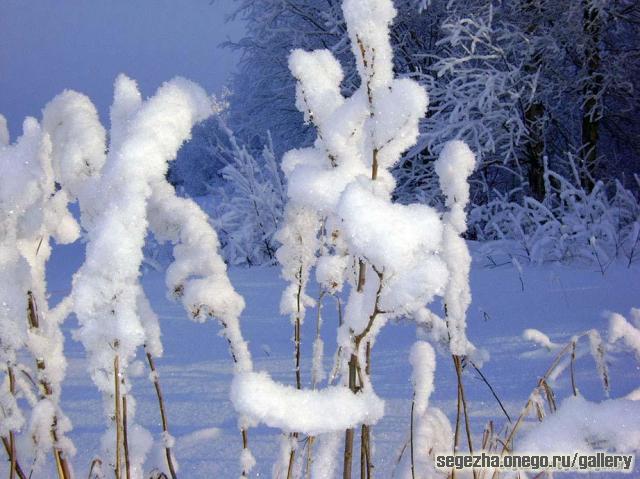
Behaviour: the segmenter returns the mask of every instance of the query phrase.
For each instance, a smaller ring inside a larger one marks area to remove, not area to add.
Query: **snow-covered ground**
[[[619,262],[610,265],[604,276],[594,267],[552,265],[523,267],[521,276],[511,263],[488,268],[489,261],[476,251],[471,274],[472,303],[468,315],[469,339],[491,355],[483,370],[512,416],[517,416],[537,380],[551,362],[552,356],[526,355],[536,347],[521,338],[524,328],[538,328],[557,342],[567,342],[572,335],[591,328],[606,331],[605,310],[627,314],[630,308],[640,306],[640,267]],[[178,439],[175,451],[183,478],[216,478],[237,477],[241,440],[228,391],[233,369],[225,341],[217,335],[219,328],[215,322],[197,324],[187,320],[182,306],[166,300],[163,272],[146,271],[143,284],[160,318],[165,354],[157,363],[167,405],[170,431]],[[415,327],[406,321],[387,325],[378,338],[372,356],[373,382],[377,392],[386,402],[385,418],[374,427],[376,478],[392,477],[395,460],[408,435],[411,393],[409,351],[415,339]],[[250,345],[257,370],[266,370],[277,380],[294,384],[292,329],[289,319],[279,315],[280,294],[285,285],[276,267],[231,268],[230,279],[248,303],[242,318],[242,330]],[[84,477],[94,454],[99,451],[99,439],[105,428],[102,401],[87,372],[83,346],[70,337],[77,324],[72,316],[64,326],[69,370],[63,386],[62,406],[75,425],[71,435],[79,452],[73,461],[80,477]],[[501,426],[505,419],[485,384],[470,370],[464,374],[476,443],[488,419]],[[77,246],[56,248],[49,266],[49,288],[53,304],[69,291],[70,275],[83,259]],[[159,438],[160,418],[152,382],[147,380],[148,371],[142,367],[132,390],[138,402],[137,420]],[[256,477],[269,477],[278,452],[279,432],[262,426],[249,431],[250,446],[257,460]],[[442,408],[453,421],[456,404],[456,377],[448,354],[438,354],[435,391],[430,404]],[[621,397],[640,386],[640,366],[631,354],[616,355],[610,365],[611,397]],[[588,355],[577,359],[576,378],[580,394],[595,402],[605,398],[592,358]],[[329,370],[335,349],[336,313],[335,302],[329,297],[324,304],[325,367]],[[303,381],[309,387],[311,378],[311,351],[316,315],[308,314],[303,329]],[[558,399],[571,395],[569,376],[562,376],[554,387]],[[318,291],[314,284],[309,291]]]

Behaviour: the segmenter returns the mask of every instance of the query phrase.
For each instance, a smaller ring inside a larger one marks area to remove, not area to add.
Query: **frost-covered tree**
[[[427,191],[434,184],[432,164],[446,140],[461,139],[469,143],[478,156],[479,166],[473,178],[473,203],[481,204],[495,197],[494,190],[520,197],[528,195],[540,201],[545,195],[543,156],[547,156],[552,168],[567,173],[566,152],[579,156],[583,187],[594,186],[587,176],[598,179],[635,171],[638,160],[636,139],[638,96],[637,18],[639,5],[636,0],[618,0],[611,2],[580,2],[537,0],[502,2],[432,0],[428,2],[403,0],[394,2],[398,13],[390,32],[396,70],[421,82],[430,92],[432,109],[421,123],[419,140],[396,166],[394,174],[398,180],[396,194],[406,202],[417,199],[434,202],[434,194]],[[310,128],[291,134],[299,118],[291,100],[294,86],[287,76],[285,59],[292,46],[305,49],[325,48],[331,50],[343,66],[342,94],[349,94],[358,87],[355,65],[348,55],[344,18],[335,1],[283,2],[264,0],[258,3],[238,1],[238,14],[247,24],[247,36],[233,46],[243,51],[240,71],[232,85],[230,124],[239,136],[252,139],[271,129],[276,153],[313,138]],[[263,108],[268,98],[273,98],[272,108]]]
[[[216,225],[221,234],[224,256],[232,264],[258,264],[275,261],[276,242],[275,236],[281,221],[285,196],[285,186],[273,148],[270,135],[267,135],[267,141],[259,155],[253,154],[247,145],[242,144],[229,128],[220,119],[220,127],[228,137],[228,147],[220,147],[220,153],[227,164],[218,171],[225,183],[220,187],[212,190],[215,202]]]

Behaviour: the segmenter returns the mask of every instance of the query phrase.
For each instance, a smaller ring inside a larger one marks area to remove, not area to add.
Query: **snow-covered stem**
[[[73,477],[65,454],[58,444],[59,437],[58,430],[58,418],[55,411],[51,418],[50,433],[52,442],[54,459],[55,461],[57,474],[60,479],[70,479]],[[41,392],[41,399],[46,399],[55,403],[56,399],[53,390],[52,386],[47,378],[51,376],[47,371],[46,360],[44,357],[37,357],[36,362],[39,384]],[[43,333],[40,329],[41,319],[39,315],[37,303],[34,295],[31,291],[27,291],[27,321],[30,332],[36,335],[42,335]]]

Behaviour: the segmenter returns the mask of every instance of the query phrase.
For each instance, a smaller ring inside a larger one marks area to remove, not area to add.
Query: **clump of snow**
[[[339,88],[343,78],[342,66],[328,50],[318,50],[310,52],[297,49],[292,51],[289,57],[289,68],[292,74],[298,81],[296,88],[296,107],[305,114],[305,122],[315,121],[320,124],[324,124],[330,116],[344,101]]]
[[[626,347],[633,351],[639,361],[640,361],[640,328],[634,326],[630,323],[621,315],[617,313],[611,313],[609,319],[609,330],[608,339],[609,343],[614,343],[618,341],[622,341]],[[632,310],[632,318],[634,314]]]
[[[414,387],[414,395],[415,413],[419,415],[424,414],[428,405],[429,398],[433,391],[434,387],[433,381],[435,373],[436,361],[435,352],[429,343],[422,341],[417,341],[412,347],[410,352],[409,361],[412,367],[412,380]]]
[[[34,467],[39,468],[52,445],[47,435],[55,434],[58,439],[55,449],[71,456],[74,447],[64,434],[72,427],[58,405],[66,366],[60,325],[70,311],[71,301],[64,298],[54,310],[50,310],[47,299],[46,265],[51,253],[51,238],[60,244],[71,243],[79,237],[81,229],[67,207],[99,173],[104,160],[104,132],[98,120],[96,111],[89,99],[75,92],[67,91],[57,97],[44,108],[42,126],[34,118],[27,118],[24,123],[24,132],[14,145],[0,146],[0,163],[3,173],[0,183],[0,227],[4,254],[0,256],[1,270],[9,276],[0,278],[3,290],[13,296],[3,301],[5,314],[13,310],[14,319],[2,318],[3,329],[12,337],[0,338],[7,358],[1,363],[11,365],[16,360],[11,357],[25,345],[38,366],[33,378],[44,392],[32,411],[30,426],[35,458]],[[8,143],[8,135],[3,138],[2,143]]]
[[[284,218],[284,224],[278,232],[275,238],[283,245],[276,251],[276,256],[282,267],[282,277],[290,283],[283,293],[280,308],[281,314],[290,316],[292,322],[299,321],[302,325],[304,321],[306,308],[315,305],[314,300],[306,294],[306,288],[309,278],[310,271],[316,260],[316,252],[319,246],[317,236],[320,225],[318,215],[312,210],[306,207],[291,204],[286,207]]]
[[[453,435],[450,423],[446,416],[439,408],[429,407],[429,398],[434,389],[434,379],[436,364],[435,352],[430,344],[424,341],[416,341],[410,351],[409,360],[412,367],[412,380],[414,387],[414,392],[412,422],[413,437],[411,437],[414,459],[414,470],[412,474],[410,460],[406,459],[401,465],[399,476],[406,479],[414,477],[438,477],[442,475],[441,471],[436,471],[434,461],[435,454],[446,454],[452,451]]]
[[[216,232],[209,223],[206,215],[194,201],[177,196],[174,188],[163,177],[152,183],[152,193],[149,203],[149,214],[150,228],[159,241],[170,241],[174,244],[173,251],[174,260],[168,267],[166,273],[166,283],[170,297],[181,301],[190,318],[196,321],[203,321],[210,317],[218,319],[223,327],[222,333],[229,342],[232,355],[239,370],[252,370],[251,357],[240,330],[239,318],[244,308],[244,300],[233,288],[227,275],[227,268],[219,253],[219,242]]]
[[[342,435],[339,431],[332,433],[328,433],[317,436],[316,441],[319,443],[317,447],[311,469],[311,477],[314,479],[331,479],[336,477],[338,462],[338,451],[341,444]]]
[[[372,94],[389,87],[393,79],[393,53],[388,36],[389,26],[396,15],[396,11],[391,0],[346,0],[343,4],[343,11],[351,44],[352,51],[357,63],[358,73],[363,82],[368,84]]]
[[[621,399],[613,399],[595,403],[590,402],[580,396],[573,396],[565,399],[554,414],[546,416],[544,420],[522,436],[516,443],[516,450],[528,453],[555,453],[559,451],[588,452],[603,450],[627,453],[640,451],[640,402]]]
[[[103,167],[106,157],[105,151],[106,133],[99,120],[97,110],[89,98],[75,91],[66,90],[47,104],[43,111],[43,128],[50,136],[52,143],[52,164],[55,176],[60,185],[69,192],[72,197],[78,197],[90,178],[96,177]]]
[[[451,350],[453,354],[462,355],[467,354],[471,348],[466,338],[466,312],[471,301],[471,296],[469,284],[469,276],[471,257],[464,239],[460,236],[466,229],[466,214],[464,210],[469,201],[469,185],[467,180],[475,167],[475,157],[467,145],[460,141],[451,141],[446,144],[436,161],[434,168],[439,177],[440,187],[445,196],[448,209],[443,218],[444,223],[443,248],[442,254],[450,273],[450,277],[444,297],[448,327],[450,331]]]
[[[532,342],[536,344],[541,347],[543,347],[550,351],[557,349],[559,345],[551,341],[547,335],[540,331],[535,329],[530,328],[523,331],[522,336],[524,340]]]
[[[275,382],[265,371],[236,374],[231,386],[231,399],[237,411],[261,423],[290,432],[299,432],[311,435],[340,431],[353,427],[358,424],[374,424],[384,415],[384,401],[377,397],[372,390],[365,390],[356,394],[342,386],[331,386],[321,390],[302,390]]]
[[[8,124],[6,119],[4,115],[0,114],[0,146],[4,146],[9,145],[10,141],[10,135],[8,129]]]

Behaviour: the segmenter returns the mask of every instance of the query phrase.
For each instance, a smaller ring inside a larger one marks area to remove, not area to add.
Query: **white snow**
[[[632,325],[621,315],[617,313],[611,313],[609,319],[609,329],[608,340],[610,343],[614,343],[618,341],[622,341],[626,347],[633,351],[639,362],[640,360],[640,329]]]
[[[516,442],[516,450],[520,452],[550,454],[560,451],[587,452],[602,450],[630,453],[640,451],[640,403],[624,399],[606,400],[599,403],[590,402],[581,396],[566,398],[553,415],[546,416],[544,420]]]
[[[291,386],[277,383],[265,372],[250,372],[236,375],[231,385],[231,400],[238,412],[268,426],[281,429],[287,432],[299,432],[312,435],[344,430],[361,423],[374,424],[384,415],[384,402],[371,389],[355,394],[343,386],[332,386],[319,390],[299,390]]]

